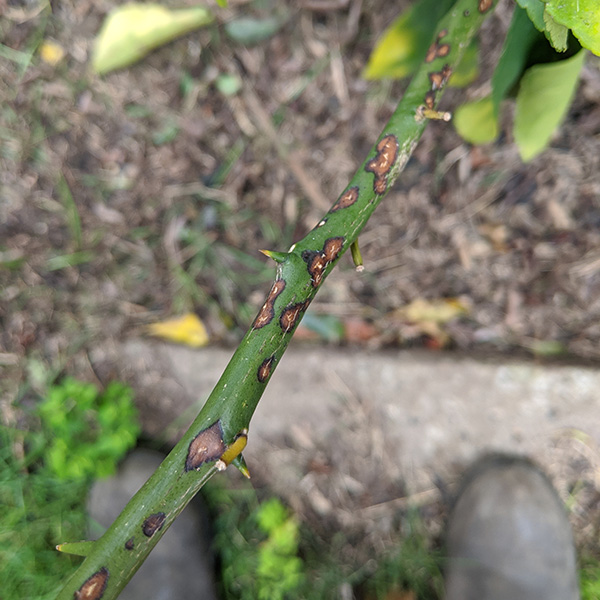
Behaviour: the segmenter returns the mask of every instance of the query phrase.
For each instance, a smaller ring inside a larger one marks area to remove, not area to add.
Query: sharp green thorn
[[[261,253],[277,262],[277,263],[281,263],[285,262],[288,256],[288,253],[284,252],[280,252],[265,250],[260,250]]]
[[[249,470],[243,457],[240,453],[237,457],[232,460],[231,464],[235,466],[242,474],[242,475],[248,479],[251,478]]]
[[[68,554],[85,557],[91,553],[95,541],[81,541],[79,542],[68,542],[56,545],[56,550]]]

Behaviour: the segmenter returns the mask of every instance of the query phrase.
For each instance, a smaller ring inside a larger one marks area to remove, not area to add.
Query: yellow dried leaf
[[[172,342],[178,343],[194,347],[201,347],[207,345],[209,341],[209,337],[204,323],[193,313],[189,313],[176,318],[148,325],[148,333],[153,336],[162,338]]]
[[[39,51],[41,59],[45,62],[53,66],[57,64],[64,58],[65,52],[63,48],[57,43],[51,40],[45,40],[40,46]]]
[[[171,10],[159,4],[146,4],[133,2],[122,5],[113,10],[106,19],[96,40],[92,61],[93,69],[100,74],[130,65],[143,57],[152,50],[213,20],[213,14],[205,7],[194,7],[185,9]]]
[[[428,323],[443,324],[448,322],[453,319],[468,313],[468,307],[459,298],[429,300],[418,298],[405,307],[401,309],[401,313],[404,318],[413,323],[422,324]]]

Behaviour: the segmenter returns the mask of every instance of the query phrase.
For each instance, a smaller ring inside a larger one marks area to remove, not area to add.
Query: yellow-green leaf
[[[547,8],[543,13],[543,17],[545,25],[545,33],[552,46],[559,52],[565,52],[567,48],[568,28],[556,22],[548,12]]]
[[[479,75],[479,45],[476,38],[474,38],[466,49],[460,62],[457,68],[452,74],[448,82],[451,87],[465,87],[472,83]]]
[[[453,4],[453,0],[419,0],[397,18],[388,28],[378,42],[370,57],[363,76],[368,79],[393,78],[402,78],[411,74],[417,67],[425,55],[433,37],[438,21]]]
[[[553,133],[564,117],[574,94],[586,52],[582,50],[575,55],[560,62],[536,65],[527,70],[522,79],[517,97],[514,127],[514,136],[523,161],[531,160],[546,147]]]
[[[111,12],[105,21],[96,40],[92,60],[93,69],[100,74],[130,65],[144,57],[147,53],[177,37],[213,21],[212,13],[204,7],[196,7],[184,9],[172,10],[158,4],[129,3],[120,6]]]
[[[467,141],[474,144],[483,144],[492,142],[498,137],[498,120],[494,110],[494,105],[490,96],[478,100],[466,103],[457,108],[454,115],[453,122],[458,133]]]
[[[464,302],[457,298],[444,298],[429,300],[421,298],[417,298],[399,311],[409,321],[415,323],[422,323],[427,322],[441,324],[446,323],[458,317],[465,315],[469,312],[469,308]]]
[[[600,56],[600,2],[597,0],[546,0],[546,12],[558,23],[572,29],[574,35],[578,39],[582,46],[590,50],[595,54]]]
[[[148,325],[148,333],[153,336],[162,338],[173,342],[195,347],[201,347],[207,345],[209,341],[209,337],[204,323],[193,313],[189,313],[179,317]]]

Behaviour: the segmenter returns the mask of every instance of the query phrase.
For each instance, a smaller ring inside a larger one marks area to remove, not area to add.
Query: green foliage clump
[[[253,489],[233,492],[213,482],[205,491],[210,505],[216,511],[215,526],[215,544],[221,563],[222,592],[224,598],[246,600],[279,600],[296,597],[305,577],[305,566],[298,554],[300,535],[298,521],[278,499],[272,498],[259,505]]]
[[[49,600],[54,598],[80,559],[56,552],[55,546],[62,542],[80,540],[86,536],[87,518],[85,507],[86,497],[94,477],[112,473],[118,461],[135,441],[139,430],[130,388],[120,384],[110,384],[101,395],[94,386],[69,378],[50,389],[35,411],[43,426],[40,431],[27,431],[0,425],[0,553],[0,597],[4,600]]]
[[[580,586],[581,600],[597,600],[600,596],[600,561],[597,559],[589,558],[585,560],[580,572]]]
[[[44,427],[48,433],[48,445],[44,455],[47,466],[59,479],[71,479],[105,477],[113,474],[119,459],[135,444],[140,431],[131,388],[119,382],[111,382],[101,394],[94,385],[66,377],[60,384],[50,388],[46,397],[39,405],[37,411]]]
[[[45,470],[27,472],[24,463],[16,459],[13,453],[14,433],[0,426],[0,505],[2,512],[0,523],[0,585],[3,600],[16,600],[20,599],[43,600],[52,598],[56,595],[64,577],[74,568],[73,560],[68,557],[59,555],[54,546],[65,539],[79,539],[85,534],[86,516],[83,508],[87,489],[82,481],[60,481],[53,477]]]
[[[463,104],[456,109],[454,122],[457,132],[467,141],[474,144],[490,143],[497,139],[500,133],[501,108],[505,100],[516,97],[513,135],[522,159],[526,162],[534,158],[548,146],[552,136],[563,120],[571,104],[588,50],[600,56],[600,29],[597,25],[597,9],[592,0],[517,0],[512,20],[490,83],[492,94]],[[365,74],[369,78],[401,78],[412,74],[420,64],[430,44],[441,11],[449,9],[452,2],[427,0],[417,0],[390,25],[372,53]],[[468,85],[477,75],[477,45],[472,43],[461,64],[448,81],[452,85]]]
[[[259,529],[268,537],[258,548],[257,582],[258,586],[258,600],[279,600],[284,598],[287,592],[292,591],[298,587],[302,580],[303,561],[297,556],[299,540],[299,526],[298,522],[281,503],[277,498],[272,498],[260,506],[256,514],[256,518]]]

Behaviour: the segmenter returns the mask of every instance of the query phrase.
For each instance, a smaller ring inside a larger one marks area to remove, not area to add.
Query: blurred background
[[[192,419],[263,302],[275,270],[259,249],[283,251],[311,230],[338,197],[380,133],[407,84],[405,80],[367,78],[364,71],[379,38],[410,1],[334,0],[286,2],[231,0],[225,8],[206,0],[213,19],[123,69],[100,75],[91,68],[95,42],[108,13],[121,3],[109,1],[53,2],[0,0],[0,408],[2,419],[1,503],[8,507],[0,525],[0,560],[8,565],[5,599],[51,597],[57,574],[78,562],[46,549],[79,537],[86,524],[85,499],[94,480],[115,472],[119,459],[136,444],[166,451]],[[514,107],[506,105],[496,142],[478,146],[465,142],[450,123],[431,122],[408,165],[359,238],[366,269],[358,274],[348,256],[341,261],[313,302],[273,385],[250,439],[252,487],[230,472],[207,492],[220,597],[439,598],[442,590],[440,550],[444,517],[454,484],[468,460],[489,446],[531,453],[550,471],[571,512],[587,585],[600,593],[598,580],[599,472],[596,365],[600,355],[600,75],[598,57],[588,55],[567,117],[542,154],[523,163],[508,126]],[[481,31],[476,72],[469,88],[449,88],[441,104],[444,111],[485,94],[511,18],[512,4],[502,1]],[[304,422],[284,419],[290,405],[302,408],[309,397],[320,398]],[[267,554],[278,527],[283,528],[284,547]],[[245,541],[230,557],[226,549],[234,531]],[[194,3],[164,1],[162,7],[193,7]]]

